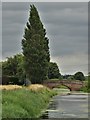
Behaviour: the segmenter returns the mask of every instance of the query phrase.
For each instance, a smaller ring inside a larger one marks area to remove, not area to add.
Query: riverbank
[[[45,87],[41,87],[43,88],[38,90],[37,89],[33,88],[35,89],[31,89],[32,87],[30,89],[22,88],[23,89],[9,90],[2,90],[2,118],[39,118],[37,117],[41,116],[42,112],[45,111],[51,98],[56,94],[56,92],[49,89]]]

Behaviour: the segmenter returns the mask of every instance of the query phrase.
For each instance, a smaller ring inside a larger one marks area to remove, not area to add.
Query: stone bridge
[[[65,86],[69,89],[71,90],[69,91],[79,91],[84,85],[85,84],[81,81],[77,81],[73,80],[75,81],[71,80],[73,81],[67,80],[55,80],[57,81],[53,80],[49,81],[51,80],[47,81],[49,80],[45,81],[44,81],[43,85],[44,85],[52,89],[53,88],[59,87],[61,85]]]

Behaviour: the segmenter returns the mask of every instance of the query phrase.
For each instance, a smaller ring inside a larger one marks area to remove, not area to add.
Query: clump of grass
[[[51,97],[56,94],[54,91],[52,91],[49,89],[45,87],[43,87],[43,89],[37,91],[33,89],[34,90],[24,88],[20,89],[12,90],[3,90],[2,93],[2,118],[39,118],[37,117],[41,116],[42,111],[46,109],[48,104]]]
[[[32,91],[36,91],[34,92],[40,91],[45,89],[45,86],[38,84],[33,84],[29,86],[26,88]]]
[[[21,89],[22,87],[23,86],[16,85],[0,85],[0,90],[8,90]]]

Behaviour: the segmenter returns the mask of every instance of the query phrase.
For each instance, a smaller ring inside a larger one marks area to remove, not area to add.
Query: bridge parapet
[[[82,86],[83,88],[84,84],[84,83],[80,81],[73,81],[67,80],[69,81],[65,80],[58,80],[54,81],[56,80],[52,81],[48,80],[50,81],[44,81],[44,83],[43,84],[50,88],[58,87],[59,85],[63,85],[70,89],[70,91],[76,90],[80,90]]]

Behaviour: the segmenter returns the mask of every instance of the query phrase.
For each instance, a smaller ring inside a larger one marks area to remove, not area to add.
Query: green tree
[[[77,80],[81,80],[81,81],[85,80],[85,77],[83,73],[82,72],[78,72],[74,74],[74,78]]]
[[[8,59],[6,61],[2,62],[2,75],[5,76],[9,76],[13,77],[18,78],[19,82],[22,83],[23,83],[23,82],[25,78],[24,66],[23,55],[21,54],[16,54],[18,55],[14,55],[13,57],[6,58]],[[13,80],[12,81],[15,83]]]
[[[64,74],[66,75],[63,75],[63,79],[67,79],[72,76],[68,74]]]
[[[20,80],[18,81],[22,83],[24,81],[25,77],[24,62],[24,59],[22,54],[17,54],[16,56],[18,65],[17,63],[17,70],[16,77]]]
[[[8,57],[6,61],[2,62],[2,75],[6,75],[15,76],[17,71],[17,63],[18,65],[16,58],[16,56],[12,57]]]
[[[58,65],[56,63],[50,62],[49,64],[48,77],[49,79],[60,78],[61,75],[59,71]]]
[[[69,80],[74,80],[74,76],[72,75],[71,75],[66,79]]]
[[[90,94],[90,71],[88,74],[88,91]]]
[[[29,20],[27,23],[27,25],[25,29],[25,32],[23,37],[24,37],[22,41],[22,46],[24,58],[24,66],[27,78],[33,83],[42,83],[44,79],[46,79],[48,75],[48,64],[50,60],[49,48],[48,43],[49,45],[49,41],[47,37],[46,36],[46,30],[45,30],[41,21],[37,10],[35,6],[33,5],[31,5]]]
[[[17,54],[17,55],[12,56],[14,57],[8,57],[7,60],[2,62],[2,73],[3,75],[14,76],[21,76],[24,70],[23,69],[23,55],[21,54]]]

